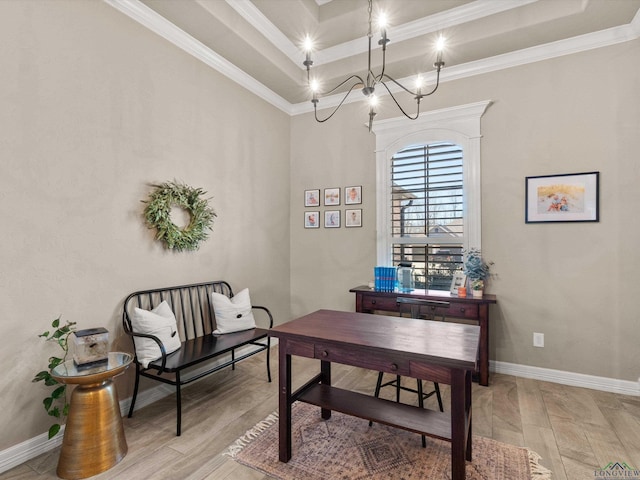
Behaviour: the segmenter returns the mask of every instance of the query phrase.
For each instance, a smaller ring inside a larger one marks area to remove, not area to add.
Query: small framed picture
[[[340,205],[340,188],[328,188],[324,190],[324,206],[331,206]]]
[[[325,210],[325,215],[324,228],[340,228],[340,210]]]
[[[599,172],[587,172],[589,173],[566,174],[526,177],[525,192],[526,205],[525,210],[525,223],[562,222],[599,222]]]
[[[466,275],[461,271],[454,272],[450,288],[450,293],[454,295],[458,295],[458,287],[465,287],[466,281]]]
[[[346,209],[345,212],[345,227],[362,227],[362,209]]]
[[[304,212],[304,227],[307,228],[319,228],[320,226],[320,222],[319,218],[320,212]]]
[[[320,189],[315,190],[305,190],[304,194],[305,200],[304,206],[309,207],[320,206]]]
[[[350,186],[345,188],[345,205],[358,204],[362,204],[362,186]]]

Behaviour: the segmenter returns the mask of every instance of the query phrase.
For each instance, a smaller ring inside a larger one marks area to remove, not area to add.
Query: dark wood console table
[[[457,318],[477,321],[480,327],[479,376],[479,385],[488,386],[489,374],[489,304],[497,304],[496,295],[485,294],[482,298],[464,297],[457,297],[445,291],[435,290],[414,290],[410,293],[376,291],[366,286],[359,286],[349,290],[356,294],[356,312],[367,313],[373,313],[377,311],[398,312],[398,306],[395,299],[400,296],[451,302],[446,314],[447,318]]]
[[[270,335],[279,338],[279,461],[288,462],[292,455],[291,427],[292,423],[291,405],[296,400],[319,406],[322,419],[330,419],[332,410],[380,423],[446,440],[451,442],[452,480],[465,480],[465,460],[472,461],[471,371],[476,370],[480,332],[479,326],[348,312],[320,310],[271,329]],[[403,404],[331,386],[331,362],[438,382],[451,385],[451,407],[449,412],[440,412]],[[292,393],[291,359],[292,355],[320,359],[320,372],[296,391]]]

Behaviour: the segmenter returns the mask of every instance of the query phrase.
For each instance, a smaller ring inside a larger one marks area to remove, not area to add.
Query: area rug
[[[450,443],[427,437],[427,448],[422,448],[420,435],[378,424],[369,427],[368,421],[334,412],[330,420],[325,421],[320,418],[320,411],[318,407],[297,402],[292,407],[292,458],[287,464],[278,461],[278,414],[274,413],[262,421],[231,445],[225,453],[240,463],[280,480],[412,480],[422,479],[437,480],[451,478]],[[473,436],[473,462],[466,462],[466,477],[470,480],[551,480],[551,472],[538,463],[540,457],[535,452],[482,437]]]

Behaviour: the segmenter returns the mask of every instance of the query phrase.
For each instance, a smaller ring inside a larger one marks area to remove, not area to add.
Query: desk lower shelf
[[[335,411],[420,434],[426,435],[451,442],[451,421],[449,412],[442,412],[416,407],[366,395],[359,393],[321,384],[314,384],[295,396],[296,399],[326,409]]]

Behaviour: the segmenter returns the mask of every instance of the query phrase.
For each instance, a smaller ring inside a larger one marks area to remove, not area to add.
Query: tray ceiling
[[[308,110],[310,106],[301,46],[306,33],[315,40],[314,74],[326,86],[332,87],[351,74],[365,72],[367,59],[367,0],[104,0],[108,3],[282,109],[293,114]],[[388,35],[391,40],[387,52],[387,72],[395,78],[408,80],[420,73],[429,82],[435,56],[434,46],[437,36],[442,35],[447,39],[442,76],[443,81],[640,38],[640,0],[374,0],[374,11],[385,10],[389,19]],[[372,58],[374,70],[380,63],[380,50],[375,49]],[[374,28],[374,44],[377,45],[378,33]]]

